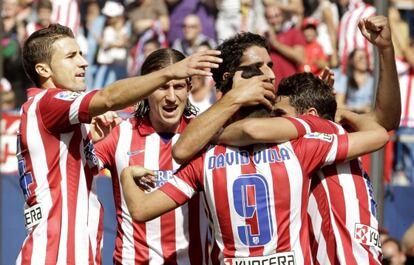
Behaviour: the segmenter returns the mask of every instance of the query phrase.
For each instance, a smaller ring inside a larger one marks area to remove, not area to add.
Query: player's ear
[[[308,115],[319,116],[319,114],[317,110],[315,108],[311,107],[312,108],[307,109],[304,114]]]
[[[225,72],[224,74],[223,72],[222,80],[224,81],[228,79],[230,75],[230,72]]]
[[[52,73],[52,72],[48,64],[44,63],[38,63],[35,65],[35,69],[38,75],[41,77],[46,79],[50,77]]]

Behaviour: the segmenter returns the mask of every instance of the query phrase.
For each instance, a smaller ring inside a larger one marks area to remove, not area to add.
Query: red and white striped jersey
[[[341,264],[345,265],[358,264],[381,264],[381,253],[376,215],[376,203],[373,196],[373,191],[369,177],[358,160],[353,160],[329,165],[318,171],[312,179],[308,210],[310,223],[312,256],[315,264]],[[299,135],[315,131],[342,135],[346,133],[341,126],[330,121],[305,115],[299,119],[289,118],[293,122],[302,124],[303,128],[299,131]]]
[[[80,25],[80,6],[78,0],[52,0],[52,15],[51,19],[54,23],[58,23],[65,26],[69,27],[73,32],[76,38],[79,31]]]
[[[414,84],[414,69],[404,60],[400,58],[396,58],[396,62],[397,70],[399,76],[399,80],[401,97],[401,103],[402,111],[401,116],[400,127],[414,127]]]
[[[158,172],[157,183],[158,187],[162,186],[180,166],[172,159],[172,147],[189,120],[183,118],[177,134],[169,136],[173,138],[166,139],[161,136],[152,128],[148,119],[130,119],[121,123],[109,136],[96,144],[97,154],[104,166],[111,170],[117,219],[117,234],[115,246],[114,259],[115,264],[198,264],[207,264],[206,257],[206,250],[208,225],[202,201],[196,197],[184,205],[153,220],[143,223],[134,222],[129,213],[123,194],[119,177],[123,168],[132,165],[140,165]]]
[[[358,28],[358,23],[360,19],[368,17],[375,15],[376,11],[375,7],[371,5],[366,4],[361,0],[357,0],[350,6],[348,11],[344,13],[340,21],[338,31],[338,53],[342,70],[345,74],[346,72],[348,61],[348,57],[351,52],[357,48],[364,49],[368,57],[368,64],[370,69],[373,70],[374,62],[374,53],[373,46],[361,33]]]
[[[20,184],[26,199],[25,210],[25,224],[29,232],[24,242],[15,264],[31,264],[35,265],[44,264],[101,264],[101,256],[103,225],[103,209],[97,198],[93,176],[98,172],[98,162],[90,136],[88,123],[91,119],[88,110],[90,101],[95,92],[81,93],[58,89],[41,90],[37,89],[29,89],[29,100],[23,105],[22,110],[20,130],[18,140],[18,159],[20,179]]]
[[[159,189],[181,205],[198,192],[203,192],[207,206],[208,216],[213,227],[213,239],[221,251],[217,259],[219,264],[282,264],[283,259],[286,264],[311,264],[307,215],[306,211],[309,194],[310,178],[312,172],[319,167],[345,158],[348,147],[347,135],[340,136],[316,133],[307,135],[297,140],[276,145],[256,145],[245,148],[214,146],[179,170],[173,179]]]

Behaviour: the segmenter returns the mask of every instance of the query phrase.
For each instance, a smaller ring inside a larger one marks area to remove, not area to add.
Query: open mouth
[[[75,75],[76,77],[80,77],[84,78],[85,77],[85,73],[80,73]]]
[[[174,105],[175,106],[163,106],[163,110],[170,113],[175,111],[176,110],[178,106]]]

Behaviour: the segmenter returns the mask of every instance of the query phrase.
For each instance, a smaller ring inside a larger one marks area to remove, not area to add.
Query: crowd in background
[[[88,89],[99,89],[119,79],[140,74],[140,66],[148,54],[161,47],[171,47],[189,55],[200,50],[213,48],[227,38],[241,31],[249,31],[266,36],[270,44],[270,53],[274,64],[273,69],[276,75],[276,86],[281,79],[297,72],[304,71],[318,74],[327,66],[335,71],[335,88],[338,106],[362,113],[369,112],[372,107],[375,84],[374,75],[374,49],[363,37],[357,29],[358,20],[377,13],[373,1],[351,0],[132,0],[116,1],[94,0],[3,0],[1,12],[4,32],[1,42],[4,75],[0,83],[2,110],[18,109],[27,99],[26,90],[32,85],[24,73],[21,63],[21,49],[24,41],[32,32],[55,22],[68,26],[73,30],[83,53],[89,64],[86,79]],[[414,185],[414,105],[414,90],[414,2],[410,0],[390,0],[388,4],[388,15],[392,31],[402,99],[402,113],[400,129],[395,132],[395,138],[392,183],[400,185]],[[207,78],[193,77],[190,101],[202,111],[215,102],[214,82]]]

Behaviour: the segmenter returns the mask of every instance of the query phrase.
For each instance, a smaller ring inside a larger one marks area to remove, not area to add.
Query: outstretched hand
[[[273,105],[275,98],[275,91],[274,84],[264,75],[256,76],[246,79],[242,77],[242,71],[238,71],[234,74],[233,81],[233,87],[229,92],[233,93],[236,97],[236,101],[243,106],[251,106],[259,104],[263,104],[265,106],[270,110],[272,110]]]
[[[364,18],[359,21],[358,26],[361,32],[366,39],[374,45],[380,49],[384,49],[392,46],[391,32],[389,23],[388,19],[384,16],[371,16],[373,17]]]
[[[194,54],[176,63],[171,65],[168,67],[171,72],[174,79],[183,79],[189,77],[193,75],[208,76],[212,76],[211,68],[218,68],[219,64],[223,61],[219,56],[222,52],[215,50],[209,50],[205,51],[201,51]]]
[[[334,73],[329,67],[325,67],[322,71],[318,77],[323,81],[330,87],[333,88],[334,82],[335,81],[334,77]]]
[[[112,130],[114,128],[122,122],[122,118],[119,117],[116,112],[112,111],[109,111],[101,115],[97,116],[92,119],[90,128],[93,142],[97,142],[101,140],[107,136]]]

